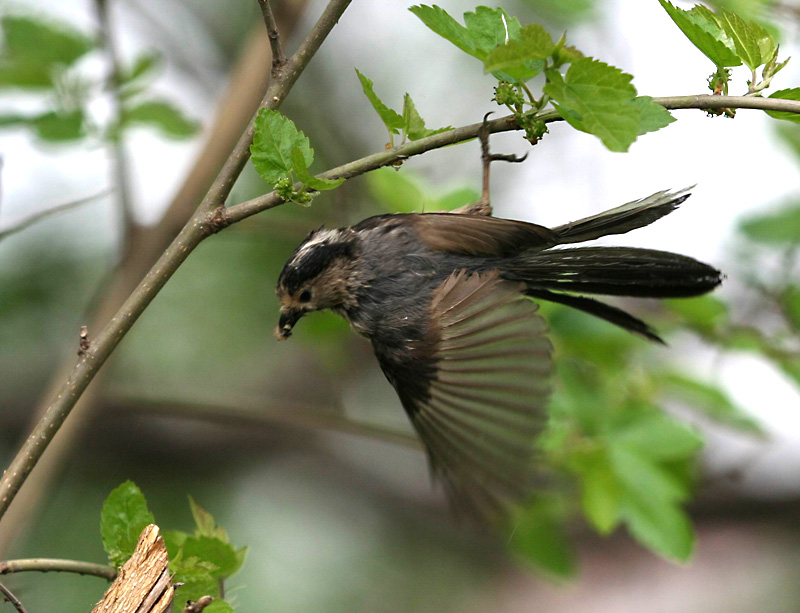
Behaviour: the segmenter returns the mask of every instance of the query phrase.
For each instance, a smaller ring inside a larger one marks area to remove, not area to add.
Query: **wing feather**
[[[470,274],[463,270],[454,273],[434,290],[430,306],[427,336],[424,342],[411,342],[404,352],[391,351],[373,337],[373,344],[382,367],[395,387],[426,448],[434,476],[444,484],[449,497],[457,507],[473,516],[492,521],[502,521],[512,504],[521,502],[530,494],[537,480],[538,470],[535,460],[535,439],[545,424],[545,406],[550,390],[549,380],[552,370],[551,345],[546,336],[546,325],[537,311],[537,305],[522,295],[523,284],[502,280],[496,271]],[[409,372],[420,373],[412,382]]]

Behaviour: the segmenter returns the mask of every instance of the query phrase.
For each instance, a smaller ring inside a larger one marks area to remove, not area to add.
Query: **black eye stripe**
[[[308,290],[304,290],[299,296],[298,300],[300,301],[298,302],[308,302],[311,298],[311,292]]]

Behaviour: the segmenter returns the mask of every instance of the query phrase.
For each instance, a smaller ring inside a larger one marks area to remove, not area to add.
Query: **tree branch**
[[[112,566],[66,559],[32,558],[30,559],[23,559],[0,561],[0,575],[4,575],[22,572],[66,572],[99,577],[111,581],[116,577],[117,571]]]
[[[25,609],[19,599],[15,597],[13,593],[0,582],[0,594],[2,594],[5,600],[12,604],[18,613],[27,613]]]
[[[272,55],[272,78],[279,78],[281,69],[286,65],[287,60],[282,48],[278,27],[271,7],[268,0],[257,0],[261,9],[265,24],[270,44]]]
[[[406,143],[388,150],[373,154],[321,173],[318,177],[324,179],[351,178],[384,166],[393,165],[410,157],[449,145],[476,138],[483,124],[475,123]],[[697,109],[701,110],[731,108],[742,108],[789,112],[800,114],[800,102],[793,100],[738,96],[700,95],[653,98],[653,101],[669,109]],[[271,193],[228,207],[226,216],[229,223],[235,223],[261,211],[276,207],[285,203],[272,191]],[[519,129],[512,114],[504,117],[487,122],[486,126],[491,134]],[[564,120],[557,111],[547,110],[537,114],[537,118],[547,123]],[[297,183],[294,188],[301,189],[303,184]]]
[[[108,195],[114,191],[110,189],[107,189],[92,195],[59,205],[54,206],[48,209],[32,215],[1,231],[0,232],[0,241],[13,234],[17,233],[40,221],[49,217],[83,205],[91,202]]]
[[[15,496],[80,397],[119,342],[172,275],[202,240],[219,229],[224,218],[224,202],[249,157],[249,148],[253,134],[254,118],[238,142],[203,200],[187,223],[111,320],[94,339],[92,347],[83,354],[52,402],[0,479],[0,519],[4,515]],[[330,0],[323,13],[299,49],[288,62],[286,71],[268,87],[262,106],[268,108],[277,108],[352,0]]]

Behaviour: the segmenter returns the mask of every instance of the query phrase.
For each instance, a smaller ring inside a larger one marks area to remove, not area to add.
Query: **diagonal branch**
[[[252,141],[254,120],[237,143],[205,197],[193,215],[141,282],[94,340],[92,347],[83,354],[52,402],[0,479],[0,518],[4,515],[22,485],[81,396],[111,353],[133,324],[177,269],[202,240],[219,229],[220,220],[224,218],[224,202],[249,157],[249,146]],[[281,77],[270,83],[261,107],[277,109],[352,0],[330,0],[315,26],[289,61]]]
[[[1,583],[0,584],[0,595],[2,595],[4,600],[8,601],[17,611],[19,613],[26,613],[26,609],[24,608],[22,604],[16,596]]]
[[[0,575],[11,574],[21,572],[65,572],[98,577],[111,581],[117,576],[116,568],[106,565],[66,559],[33,558],[29,559],[23,559],[0,561]]]
[[[273,78],[279,78],[281,69],[286,65],[287,59],[283,51],[280,39],[280,36],[274,14],[270,5],[269,0],[258,0],[265,23],[272,53],[272,74]]]

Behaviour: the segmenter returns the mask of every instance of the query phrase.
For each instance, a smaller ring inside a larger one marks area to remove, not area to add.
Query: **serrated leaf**
[[[678,374],[668,374],[660,378],[668,393],[681,400],[691,407],[718,422],[745,431],[755,433],[763,433],[762,429],[756,421],[729,399],[723,390],[704,382]]]
[[[474,12],[464,12],[464,19],[466,28],[473,44],[481,55],[480,59],[485,60],[486,56],[497,47],[511,40],[519,39],[521,32],[521,24],[515,17],[511,17],[506,11],[500,8],[493,9],[485,6],[478,6]]]
[[[331,179],[326,179],[318,178],[308,172],[303,153],[299,147],[294,147],[291,153],[291,157],[293,165],[292,170],[296,175],[299,181],[309,188],[316,191],[322,191],[334,189],[344,182],[345,178]]]
[[[800,88],[792,88],[775,91],[768,97],[772,99],[784,99],[800,101]],[[783,111],[766,111],[767,114],[773,118],[785,120],[796,124],[800,124],[800,114]]]
[[[577,129],[598,136],[610,151],[625,152],[639,135],[640,108],[633,102],[637,92],[630,82],[632,77],[619,69],[591,58],[581,58],[571,64],[565,76],[553,70],[547,70],[548,82],[543,89],[552,99],[556,108],[568,123]]]
[[[392,109],[386,106],[378,97],[374,91],[373,82],[356,69],[357,74],[362,86],[362,90],[383,122],[387,129],[392,134],[399,134],[404,126],[404,121],[402,116]]]
[[[293,122],[277,111],[262,109],[257,116],[254,127],[255,130],[251,153],[254,166],[265,181],[273,186],[280,178],[288,177],[293,167],[293,163],[291,159],[292,150],[296,147],[301,150],[307,168],[313,161],[314,155],[308,139],[303,133],[297,129]]]
[[[753,70],[765,63],[774,53],[775,43],[771,35],[756,23],[746,21],[731,11],[723,10],[719,18],[726,32],[733,42],[738,56],[744,64]],[[762,54],[763,49],[766,53]]]
[[[206,536],[221,539],[225,544],[229,542],[227,532],[222,528],[216,525],[213,515],[198,504],[191,495],[189,497],[190,510],[195,521],[195,536]]]
[[[719,68],[740,66],[742,62],[737,54],[735,45],[723,26],[719,17],[702,5],[698,5],[687,11],[675,7],[667,0],[659,0],[661,5],[684,34],[696,47]]]
[[[770,212],[749,218],[740,223],[740,230],[749,240],[767,244],[780,244],[791,245],[800,244],[800,204],[793,203],[774,212]]]
[[[690,520],[684,511],[675,505],[670,504],[648,497],[647,490],[643,488],[639,496],[626,498],[621,507],[621,514],[626,522],[631,533],[639,542],[654,552],[668,559],[683,562],[688,561],[692,555],[696,539]]]
[[[463,51],[483,61],[492,50],[510,40],[516,40],[520,37],[521,26],[517,19],[508,15],[503,9],[493,9],[483,6],[477,7],[475,11],[464,13],[465,26],[461,25],[443,9],[437,6],[418,5],[410,7],[410,11],[423,21],[426,26],[455,45]]]
[[[667,109],[659,104],[652,102],[652,97],[648,96],[639,96],[633,100],[639,111],[639,128],[638,135],[640,136],[649,132],[656,131],[666,126],[675,121],[675,119]]]
[[[531,23],[522,28],[518,40],[512,39],[491,51],[484,61],[484,73],[491,73],[500,72],[511,77],[512,82],[520,83],[526,81],[540,73],[544,68],[545,64],[544,60],[553,53],[555,46],[549,33],[540,25],[536,23]]]
[[[196,134],[200,127],[199,123],[187,117],[176,107],[166,100],[149,100],[124,108],[122,114],[122,125],[126,127],[136,125],[148,125],[156,128],[165,136],[177,139],[183,139],[188,138]]]
[[[480,59],[483,59],[477,50],[470,34],[464,26],[459,23],[444,10],[440,6],[416,5],[408,9],[423,22],[430,29],[455,45],[463,51]]]
[[[147,507],[146,500],[140,489],[131,481],[126,481],[110,493],[103,505],[101,516],[101,531],[103,546],[113,566],[119,567],[130,557],[135,549],[139,536],[146,526],[155,522],[154,517]]]
[[[557,577],[566,578],[575,575],[576,565],[575,554],[566,533],[564,508],[557,499],[541,497],[517,512],[511,522],[511,533],[509,537],[509,545],[512,550],[541,569]]]

